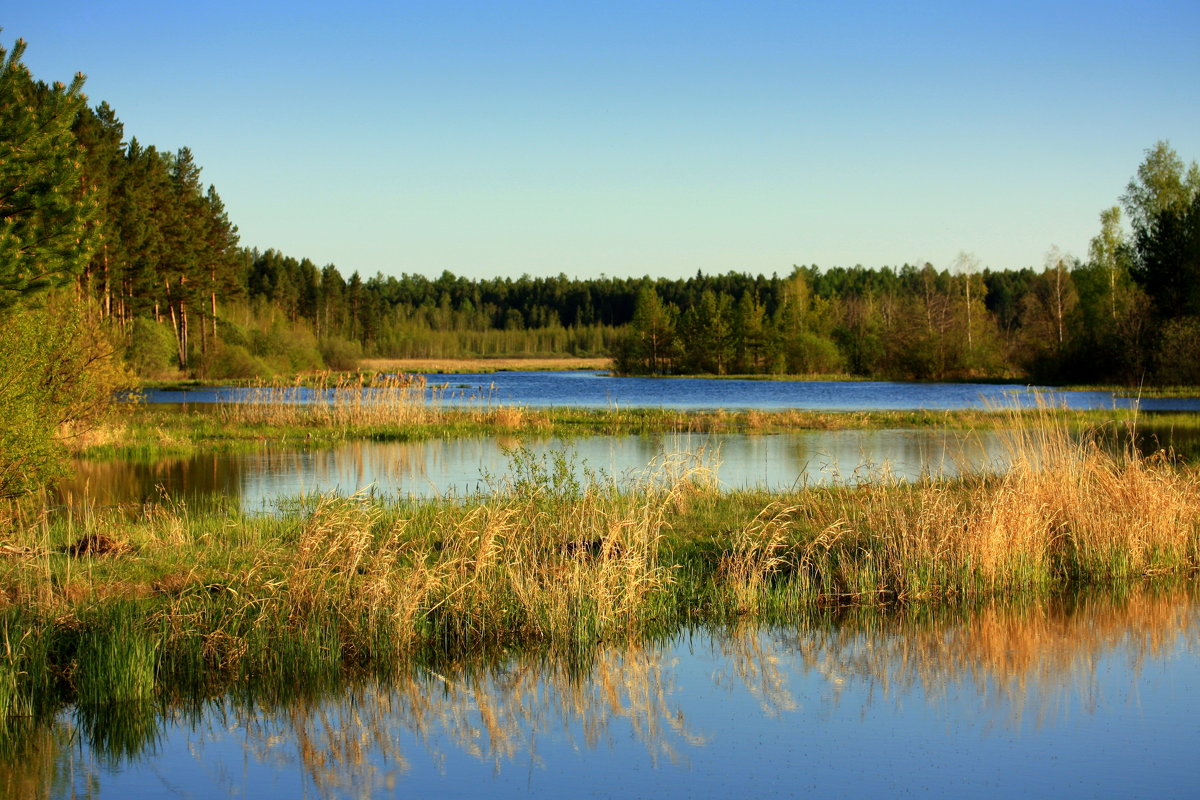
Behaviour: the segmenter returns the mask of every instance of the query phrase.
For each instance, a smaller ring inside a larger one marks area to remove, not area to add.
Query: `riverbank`
[[[485,496],[416,500],[316,497],[298,499],[275,516],[165,504],[145,506],[136,515],[96,514],[12,523],[0,557],[0,619],[9,644],[0,658],[0,716],[35,704],[40,693],[68,691],[93,703],[118,692],[141,698],[178,683],[201,687],[248,680],[317,681],[349,667],[398,665],[413,659],[498,648],[536,647],[568,652],[603,640],[652,634],[659,627],[786,615],[829,606],[963,604],[1192,572],[1200,565],[1200,476],[1160,455],[1115,454],[1073,436],[1048,415],[1035,427],[1013,432],[1010,467],[1004,473],[902,483],[880,473],[857,487],[817,487],[777,493],[716,491],[705,465],[685,456],[665,464],[634,488],[579,481],[562,454],[539,460],[518,452],[508,481]]]

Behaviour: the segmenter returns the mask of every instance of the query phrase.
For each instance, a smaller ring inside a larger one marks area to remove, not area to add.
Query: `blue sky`
[[[206,181],[215,184],[248,246],[269,247],[367,275],[450,271],[471,277],[530,274],[683,276],[732,270],[786,274],[793,264],[876,266],[926,260],[945,268],[964,250],[992,268],[1039,266],[1052,244],[1083,258],[1102,209],[1115,203],[1148,147],[1166,137],[1187,162],[1200,157],[1199,46],[1200,4],[1191,2],[1097,3],[505,2],[346,2],[334,7],[290,2],[184,4],[92,1],[24,4],[0,13],[0,41],[28,40],[25,60],[38,78],[57,81],[83,70],[92,102],[109,101],[133,137],[164,149],[191,146]]]

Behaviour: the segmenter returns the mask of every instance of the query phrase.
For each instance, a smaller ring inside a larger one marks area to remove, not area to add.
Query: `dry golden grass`
[[[649,476],[634,495],[620,494],[610,485],[563,488],[547,475],[502,487],[483,503],[447,506],[419,523],[410,518],[382,518],[379,506],[361,498],[320,497],[297,530],[260,545],[254,565],[237,575],[235,592],[244,598],[244,607],[226,613],[234,622],[261,616],[277,620],[309,620],[333,613],[344,653],[385,639],[397,653],[407,652],[432,638],[453,647],[521,640],[564,644],[635,631],[648,597],[671,581],[670,570],[658,562],[667,516],[679,496],[692,491],[692,473],[666,468]],[[211,655],[219,663],[230,663],[244,655],[243,644],[217,630]],[[192,598],[182,597],[165,616],[182,619]],[[159,543],[173,540],[174,533],[166,528]],[[187,626],[171,626],[181,636]]]
[[[773,511],[739,532],[722,568],[738,608],[753,608],[771,575],[785,568],[793,576],[793,589],[828,601],[863,602],[959,597],[1037,590],[1072,581],[1104,581],[1200,567],[1200,474],[1173,464],[1166,453],[1145,457],[1129,449],[1115,453],[1092,436],[1074,435],[1049,415],[1036,426],[1010,430],[1009,466],[997,474],[977,473],[956,481],[927,478],[910,485],[881,472],[857,489],[822,487],[803,493],[795,507]]]
[[[322,373],[291,384],[282,384],[250,389],[241,402],[219,404],[217,414],[222,421],[237,424],[256,424],[280,427],[295,426],[343,427],[354,425],[404,425],[428,422],[440,405],[441,391],[428,386],[427,381],[420,375],[341,375]]]
[[[359,362],[359,368],[364,371],[384,373],[462,373],[508,371],[608,370],[612,363],[610,358],[583,358],[564,357],[560,358],[471,358],[457,359],[364,359]]]

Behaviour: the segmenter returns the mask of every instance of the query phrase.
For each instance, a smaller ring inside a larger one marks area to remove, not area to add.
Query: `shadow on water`
[[[843,704],[852,705],[851,732],[868,733],[871,720],[904,708],[929,707],[944,731],[924,744],[938,762],[938,748],[952,752],[960,725],[977,724],[1039,747],[1037,732],[1062,727],[1073,737],[1096,736],[1084,720],[1106,713],[1104,683],[1115,669],[1117,685],[1133,685],[1150,662],[1160,663],[1196,638],[1200,619],[1195,582],[1086,591],[1032,604],[995,602],[969,609],[933,605],[880,609],[859,607],[816,611],[802,620],[675,631],[654,640],[608,644],[564,658],[537,651],[507,651],[484,657],[412,664],[385,675],[348,674],[332,682],[236,683],[199,694],[159,684],[151,696],[94,697],[76,705],[47,704],[0,719],[0,797],[120,796],[141,766],[181,782],[201,765],[211,793],[245,793],[249,772],[289,776],[320,797],[367,796],[402,785],[419,792],[433,790],[473,764],[485,766],[497,780],[511,769],[568,770],[582,758],[604,761],[611,793],[635,791],[648,776],[624,769],[633,751],[655,771],[668,768],[684,793],[704,790],[686,777],[745,737],[753,739],[764,720],[804,717],[806,741],[836,736]],[[843,789],[854,793],[853,764],[827,765],[844,773]],[[1156,718],[1163,736],[1193,723]],[[726,708],[751,708],[744,716],[722,716]]]

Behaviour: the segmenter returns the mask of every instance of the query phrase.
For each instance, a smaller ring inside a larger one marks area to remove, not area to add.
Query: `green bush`
[[[276,319],[269,330],[250,330],[250,342],[249,353],[260,358],[278,372],[297,372],[323,369],[324,364],[315,339],[311,332],[299,326],[289,326]]]
[[[831,374],[841,372],[844,367],[844,361],[837,346],[832,340],[811,332],[802,332],[786,345],[787,371],[794,374]]]
[[[40,307],[12,312],[0,318],[0,499],[19,497],[39,488],[65,471],[66,441],[95,425],[110,408],[115,391],[129,383],[107,331],[70,293],[58,297],[51,297]]]
[[[338,337],[329,337],[322,340],[320,344],[320,352],[326,366],[332,370],[343,371],[351,371],[357,369],[358,362],[363,356],[361,344]]]
[[[131,370],[139,377],[154,379],[168,377],[178,374],[178,353],[174,334],[167,325],[142,317],[134,318],[131,328],[129,343],[126,348],[125,359]]]
[[[251,355],[245,347],[237,344],[224,344],[215,348],[201,365],[204,378],[248,379],[270,377],[276,372],[261,359]]]

